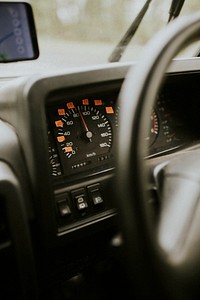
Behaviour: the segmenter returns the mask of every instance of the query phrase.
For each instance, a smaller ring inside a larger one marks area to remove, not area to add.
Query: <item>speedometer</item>
[[[72,98],[66,99],[61,99],[50,107],[48,109],[49,116],[50,120],[49,124],[51,128],[63,171],[63,175],[69,176],[69,175],[78,173],[82,171],[91,171],[92,168],[94,172],[103,171],[106,164],[108,168],[112,168],[114,160],[113,145],[115,138],[115,128],[117,127],[116,120],[115,103],[109,94],[108,98],[105,96],[101,98],[100,97],[94,98],[92,96]]]
[[[110,122],[106,116],[96,107],[91,106],[87,105],[82,105],[75,107],[73,102],[68,102],[66,110],[59,109],[57,113],[61,118],[55,121],[55,125],[57,128],[57,140],[61,149],[64,153],[67,159],[70,159],[77,156],[78,160],[82,160],[83,162],[88,158],[108,153],[111,147],[112,143],[112,130]]]

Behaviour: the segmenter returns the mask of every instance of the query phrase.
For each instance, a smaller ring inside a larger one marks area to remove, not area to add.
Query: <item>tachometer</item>
[[[159,125],[158,116],[156,110],[157,109],[153,109],[150,117],[150,130],[148,136],[147,135],[146,139],[148,143],[148,146],[151,147],[155,142],[158,136],[159,132]]]
[[[150,146],[152,146],[155,142],[158,136],[159,130],[158,116],[156,110],[154,109],[151,114],[150,133],[149,139],[150,141]]]

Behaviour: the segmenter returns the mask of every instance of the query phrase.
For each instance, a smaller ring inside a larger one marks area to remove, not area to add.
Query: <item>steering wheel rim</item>
[[[148,197],[147,192],[144,188],[147,184],[148,173],[145,164],[145,157],[147,153],[147,146],[144,147],[145,136],[149,129],[149,118],[158,92],[161,87],[165,73],[175,55],[187,45],[200,38],[200,12],[192,16],[182,18],[174,21],[152,39],[143,52],[141,62],[130,70],[120,92],[119,99],[120,112],[119,119],[119,130],[117,146],[117,195],[123,234],[125,242],[127,262],[129,267],[129,274],[135,284],[138,295],[142,298],[146,298],[149,294],[159,299],[192,299],[196,297],[196,293],[198,289],[198,282],[197,278],[200,274],[200,260],[195,262],[198,265],[197,270],[193,270],[191,263],[186,261],[182,264],[172,263],[169,261],[168,257],[160,247],[155,229],[149,217],[147,201]]]

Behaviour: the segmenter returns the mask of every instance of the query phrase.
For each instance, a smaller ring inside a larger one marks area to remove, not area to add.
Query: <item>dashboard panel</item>
[[[115,172],[115,159],[116,149],[115,144],[117,137],[120,108],[118,104],[118,97],[123,80],[116,80],[64,89],[53,90],[49,93],[46,100],[46,111],[49,153],[49,159],[52,181],[54,189],[59,232],[68,231],[88,223],[96,221],[100,218],[106,218],[115,213],[115,207],[109,195],[113,195],[114,187],[113,177]],[[188,74],[168,75],[165,80],[152,109],[152,113],[149,117],[150,126],[146,139],[148,150],[147,158],[149,159],[175,152],[179,149],[190,146],[198,142],[200,138],[198,87],[199,74]],[[126,105],[126,98],[122,104]]]
[[[116,213],[113,202],[110,198],[113,186],[113,170],[115,166],[115,143],[117,134],[119,109],[117,105],[117,100],[122,81],[117,80],[112,82],[85,86],[79,86],[74,89],[60,90],[54,91],[48,95],[46,102],[46,111],[48,132],[49,158],[52,180],[55,187],[55,197],[58,227],[58,232],[69,231],[88,223],[112,216]]]
[[[7,84],[2,85],[0,96],[0,112],[1,122],[0,127],[2,140],[0,153],[1,161],[11,167],[14,175],[13,187],[17,185],[17,192],[8,189],[2,189],[2,197],[1,210],[6,212],[7,206],[12,203],[9,198],[10,192],[16,205],[18,201],[22,207],[21,212],[27,211],[27,218],[24,225],[30,221],[30,229],[33,234],[38,262],[38,273],[45,271],[44,277],[48,282],[53,270],[55,274],[51,282],[55,282],[57,275],[70,278],[80,272],[85,263],[90,263],[94,256],[101,256],[106,247],[121,228],[117,216],[115,169],[115,144],[119,127],[120,108],[118,104],[118,95],[130,65],[110,65],[100,68],[82,70],[76,73],[42,76],[34,78],[21,78]],[[151,167],[172,157],[178,155],[178,151],[199,143],[200,137],[200,108],[199,104],[200,94],[199,86],[200,76],[197,60],[188,62],[176,61],[166,76],[165,81],[155,100],[155,104],[149,117],[150,130],[146,137],[149,150],[147,163]],[[16,242],[18,247],[24,246],[24,240],[20,224],[21,214],[17,214],[14,207],[10,216],[4,222],[10,226],[12,234],[17,234]],[[22,251],[22,261],[24,261],[24,251]],[[127,105],[125,98],[122,105]],[[24,228],[24,234],[28,231]]]
[[[65,234],[73,236],[87,228],[100,225],[106,226],[116,220],[115,185],[115,156],[120,110],[118,103],[118,96],[130,65],[117,64],[111,65],[109,64],[98,69],[86,70],[79,72],[41,77],[33,79],[22,79],[11,87],[7,86],[0,91],[1,118],[11,124],[17,132],[30,177],[30,182],[35,191],[32,202],[27,204],[31,211],[32,203],[42,217],[40,225],[43,229],[48,242],[55,244],[63,242]],[[152,163],[156,157],[164,158],[168,154],[174,155],[180,149],[189,147],[199,142],[200,136],[199,82],[200,78],[196,61],[189,61],[187,72],[187,62],[175,61],[171,69],[173,71],[167,73],[162,87],[155,100],[155,104],[149,117],[150,129],[146,137],[148,148],[148,158]],[[127,105],[125,98],[121,105]]]
[[[118,118],[120,111],[117,101],[122,81],[115,81],[117,82],[103,83],[89,86],[79,87],[75,89],[56,91],[48,96],[46,111],[48,123],[48,128],[49,150],[51,170],[54,182],[59,182],[59,178],[63,178],[67,181],[81,174],[81,176],[95,174],[107,171],[115,167],[115,143],[117,136],[118,122]],[[148,158],[153,157],[171,152],[178,148],[187,146],[197,141],[200,137],[200,130],[198,110],[198,97],[190,99],[193,92],[197,93],[197,79],[199,75],[187,75],[187,85],[183,86],[182,83],[184,79],[180,75],[168,76],[155,102],[155,106],[152,109],[152,113],[149,117],[150,125],[149,133],[146,138],[148,145]],[[126,99],[124,99],[124,105],[126,105]]]

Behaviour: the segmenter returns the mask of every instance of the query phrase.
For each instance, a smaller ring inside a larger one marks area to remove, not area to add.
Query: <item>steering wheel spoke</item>
[[[170,260],[174,263],[183,263],[183,254],[184,256],[184,260],[191,259],[191,251],[185,251],[190,234],[196,220],[200,197],[200,152],[199,151],[192,153],[185,153],[171,160],[162,170],[162,184],[160,212],[158,230],[158,240],[159,244]],[[200,234],[198,234],[192,238],[194,243],[200,238]]]

